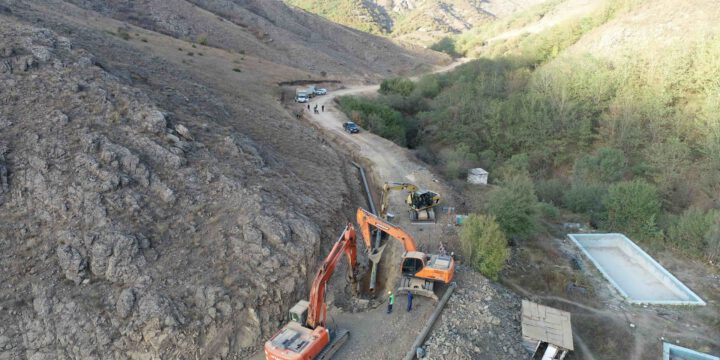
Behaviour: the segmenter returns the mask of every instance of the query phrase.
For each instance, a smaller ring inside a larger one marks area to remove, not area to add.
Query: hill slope
[[[402,40],[407,43],[429,45],[448,35],[459,34],[481,24],[487,23],[497,18],[505,17],[518,11],[547,0],[534,0],[521,2],[502,0],[356,0],[284,0],[289,4],[322,16],[339,23],[353,28],[377,34],[383,34]]]
[[[468,41],[455,42],[480,58],[445,74],[421,77],[417,82],[391,78],[380,85],[381,96],[370,98],[340,98],[339,105],[362,127],[412,149],[464,191],[471,212],[491,213],[516,246],[500,281],[530,297],[572,312],[573,330],[578,358],[656,359],[661,356],[660,337],[715,355],[720,351],[720,330],[717,319],[720,288],[716,281],[720,256],[720,82],[720,14],[715,1],[609,1],[563,0],[460,36]],[[628,306],[572,245],[568,246],[565,236],[577,222],[581,231],[623,232],[708,302],[707,306],[688,309]],[[480,188],[463,185],[467,169],[477,167],[489,170],[491,187]],[[471,340],[470,332],[458,337]]]
[[[320,256],[352,214],[344,214],[343,204],[354,202],[359,183],[347,168],[348,157],[289,115],[281,103],[277,82],[331,76],[358,81],[428,66],[438,57],[409,52],[386,40],[340,27],[272,1],[212,1],[192,3],[180,1],[96,2],[46,0],[30,2],[0,1],[0,190],[0,282],[4,283],[0,294],[0,358],[66,359],[75,358],[238,358],[254,352],[285,318],[285,310],[307,294],[307,283]]]

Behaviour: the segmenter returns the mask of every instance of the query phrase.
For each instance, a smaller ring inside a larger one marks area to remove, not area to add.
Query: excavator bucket
[[[379,263],[380,260],[383,252],[387,244],[384,244],[378,248],[371,251],[371,252],[368,256],[370,262],[375,263]]]

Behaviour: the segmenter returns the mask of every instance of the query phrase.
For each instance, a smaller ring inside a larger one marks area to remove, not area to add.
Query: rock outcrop
[[[196,117],[172,114],[175,109],[161,108],[145,92],[112,74],[88,51],[52,31],[0,15],[0,214],[0,359],[79,359],[224,358],[253,353],[267,336],[276,330],[290,304],[307,295],[307,269],[315,267],[323,236],[328,234],[329,215],[342,201],[349,191],[340,174],[318,181],[319,191],[295,175],[276,148],[264,147],[229,124],[207,131]],[[310,135],[292,148],[312,151],[305,163],[337,170],[342,158],[330,148],[315,149]],[[299,208],[314,194],[318,195],[303,209]],[[226,110],[230,118],[238,115]]]

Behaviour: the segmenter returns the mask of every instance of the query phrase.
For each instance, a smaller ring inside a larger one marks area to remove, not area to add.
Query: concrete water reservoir
[[[703,353],[693,350],[664,342],[663,345],[663,360],[720,360],[718,357]]]
[[[615,233],[605,234],[568,234],[568,236],[594,264],[603,275],[630,303],[641,304],[686,305],[707,305],[704,301],[623,234]]]

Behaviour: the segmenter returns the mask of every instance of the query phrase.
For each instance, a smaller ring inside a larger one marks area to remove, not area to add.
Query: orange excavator
[[[350,222],[345,229],[316,274],[312,284],[309,301],[301,300],[290,310],[290,322],[265,343],[264,349],[267,360],[298,360],[329,359],[347,340],[350,333],[346,330],[334,331],[326,327],[326,310],[325,298],[326,286],[339,260],[345,255],[349,263],[348,279],[355,286],[357,275],[357,254],[356,235],[354,227]]]
[[[385,233],[401,242],[404,248],[402,263],[401,267],[402,279],[398,293],[410,292],[414,294],[428,297],[438,301],[433,289],[435,282],[450,283],[454,276],[455,264],[452,256],[442,254],[438,255],[429,255],[418,251],[414,239],[409,234],[399,227],[386,221],[364,209],[358,208],[356,215],[358,224],[367,249],[372,249],[371,226]],[[371,251],[369,258],[379,257],[383,250],[385,245]]]

